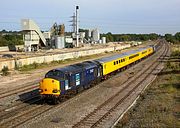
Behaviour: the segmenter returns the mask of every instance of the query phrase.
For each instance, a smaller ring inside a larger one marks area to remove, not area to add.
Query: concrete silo
[[[96,27],[96,29],[92,30],[92,41],[98,42],[100,40],[100,36],[99,31]]]

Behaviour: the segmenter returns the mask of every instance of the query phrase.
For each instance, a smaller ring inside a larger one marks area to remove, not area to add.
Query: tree
[[[156,40],[161,36],[155,33],[147,34],[113,34],[109,32],[106,34],[102,34],[101,37],[104,36],[107,38],[107,42],[113,41],[117,42],[115,41],[141,41],[152,40]]]
[[[121,41],[130,41],[131,40],[130,35],[122,35],[120,38]]]
[[[176,37],[174,38],[178,41],[176,42],[180,42],[180,32],[177,32],[174,37]]]
[[[173,43],[177,42],[176,41],[173,35],[171,34],[165,34],[165,37],[166,41]]]
[[[18,32],[12,32],[4,30],[0,32],[3,34],[0,34],[0,46],[16,45],[20,45],[24,44],[23,39],[22,33]]]
[[[107,42],[113,42],[114,41],[114,37],[113,37],[111,32],[109,32],[106,34],[106,38]]]
[[[158,39],[158,35],[154,33],[151,33],[149,36],[150,40],[157,40]]]

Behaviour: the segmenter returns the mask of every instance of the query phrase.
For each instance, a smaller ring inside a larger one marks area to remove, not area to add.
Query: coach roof
[[[150,48],[150,46],[145,47],[141,48],[140,48],[136,50],[133,50],[129,51],[116,55],[108,57],[105,57],[100,59],[94,60],[100,63],[110,62],[111,61],[116,60],[120,58],[121,58],[134,54],[138,53],[138,52],[146,50],[148,48]]]

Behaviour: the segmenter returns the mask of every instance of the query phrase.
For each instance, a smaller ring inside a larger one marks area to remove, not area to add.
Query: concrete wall
[[[9,51],[9,49],[6,45],[5,47],[0,47],[0,51]]]
[[[110,47],[98,49],[94,49],[81,51],[72,52],[59,54],[49,55],[43,56],[39,56],[35,57],[27,58],[16,60],[8,60],[0,62],[0,69],[1,71],[3,67],[6,66],[10,69],[14,69],[15,67],[15,63],[19,66],[27,65],[35,63],[48,63],[52,61],[56,61],[68,59],[73,58],[77,58],[81,56],[85,56],[90,55],[97,54],[105,52],[111,52],[111,51],[124,49],[130,47],[130,45],[128,44],[126,45],[115,47]]]
[[[6,47],[0,47],[0,52],[6,51],[10,51],[9,50],[8,46],[4,46]],[[16,48],[20,47],[18,48],[23,48],[25,46],[21,45],[16,45]]]

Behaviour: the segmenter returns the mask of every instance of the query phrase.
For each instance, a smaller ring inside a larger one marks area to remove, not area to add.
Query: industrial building
[[[29,19],[23,19],[22,18],[21,23],[23,34],[24,45],[25,51],[35,51],[39,49],[40,48],[44,47],[51,48],[55,48],[59,49],[60,48],[64,48],[65,46],[65,36],[64,38],[65,26],[63,25],[57,25],[56,23],[51,27],[50,31],[42,33],[39,27],[38,26],[33,20]]]
[[[92,41],[97,42],[100,40],[100,34],[98,29],[97,28],[93,30],[92,30],[91,34],[92,32],[91,36],[92,34]]]
[[[104,36],[101,40],[100,37],[100,33],[98,29],[97,28],[84,32],[79,32],[79,19],[78,21],[79,13],[79,6],[76,6],[76,10],[73,16],[72,15],[73,20],[70,22],[73,22],[71,26],[73,27],[73,30],[72,35],[65,36],[65,28],[64,24],[59,25],[56,23],[53,24],[49,31],[45,32],[41,32],[40,28],[38,26],[33,20],[29,19],[22,19],[21,22],[22,30],[23,34],[24,46],[25,51],[36,51],[40,48],[46,48],[61,49],[67,47],[79,47],[83,46],[84,43],[93,43],[91,44],[101,43],[105,44],[106,43],[106,39]],[[86,35],[86,39],[85,37]]]
[[[21,22],[22,29],[24,34],[23,37],[24,42],[25,50],[26,51],[38,50],[40,46],[41,47],[45,47],[46,45],[46,40],[43,34],[38,26],[33,20],[27,19],[22,19]]]

